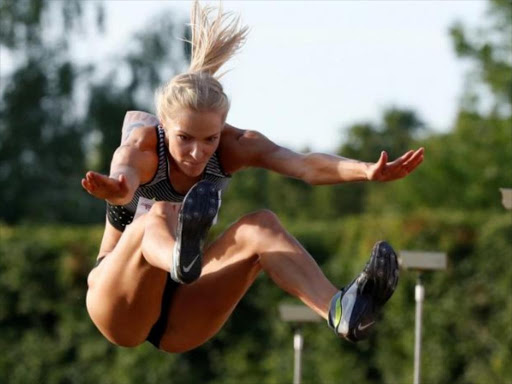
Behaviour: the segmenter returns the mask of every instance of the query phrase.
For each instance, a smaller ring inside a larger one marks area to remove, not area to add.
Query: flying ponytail
[[[207,110],[220,112],[225,120],[229,109],[229,101],[218,79],[221,76],[215,76],[221,66],[234,56],[244,43],[249,29],[245,26],[241,26],[239,17],[235,17],[229,13],[223,13],[220,6],[217,12],[217,16],[211,18],[214,8],[208,6],[202,7],[197,0],[193,4],[191,15],[191,23],[192,37],[190,42],[192,47],[191,63],[188,72],[176,76],[157,90],[155,100],[158,119],[164,124],[172,120],[177,110],[189,108],[195,110]]]

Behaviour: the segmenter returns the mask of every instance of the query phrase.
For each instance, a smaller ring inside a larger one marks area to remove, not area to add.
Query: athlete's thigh
[[[166,272],[148,264],[142,255],[141,248],[142,239],[144,232],[144,222],[144,215],[127,227],[116,246],[89,275],[89,288],[87,294],[87,308],[91,318],[100,331],[111,341],[117,344],[136,344],[142,342],[160,314],[161,299],[166,279]]]
[[[180,286],[176,291],[173,297],[169,314],[168,326],[161,342],[161,348],[170,352],[182,352],[196,347],[202,344],[218,332],[253,282],[261,270],[256,253],[242,242],[243,221],[239,221],[226,230],[218,239],[213,242],[205,252],[201,277],[193,284]]]

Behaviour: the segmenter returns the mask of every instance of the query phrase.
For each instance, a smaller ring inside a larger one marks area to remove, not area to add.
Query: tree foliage
[[[112,346],[96,329],[88,317],[85,306],[86,276],[93,264],[102,227],[76,227],[0,226],[0,349],[0,381],[7,383],[111,383],[168,382],[171,377],[173,383],[264,383],[291,382],[293,368],[292,328],[278,319],[277,308],[282,301],[295,301],[273,284],[266,275],[261,275],[220,333],[200,348],[184,354],[166,354],[158,351],[148,343],[133,349]],[[428,250],[445,250],[450,258],[448,271],[424,275],[427,295],[424,308],[423,383],[508,383],[512,378],[507,365],[512,357],[512,339],[510,330],[512,277],[510,269],[504,268],[512,251],[512,221],[506,213],[498,214],[432,211],[410,215],[366,215],[330,221],[309,221],[283,220],[284,224],[315,258],[329,279],[341,285],[347,283],[362,269],[376,237],[388,239],[398,249],[417,247]],[[326,324],[320,323],[305,327],[304,383],[403,383],[412,381],[414,326],[414,273],[402,271],[398,290],[390,301],[376,331],[367,341],[353,345],[335,337]],[[211,235],[215,237],[228,223],[224,217]]]
[[[0,26],[2,32],[0,42],[2,49],[8,49],[15,67],[9,77],[2,82],[0,105],[1,122],[0,127],[0,197],[5,206],[0,217],[9,222],[29,219],[50,220],[61,219],[73,221],[76,216],[85,213],[82,207],[88,203],[80,198],[80,189],[76,182],[78,175],[83,169],[84,150],[78,144],[73,151],[65,150],[70,144],[80,142],[85,128],[77,118],[74,105],[77,82],[82,70],[70,57],[67,47],[69,36],[82,16],[82,3],[78,1],[60,2],[30,1],[2,1],[2,16]],[[60,12],[62,25],[47,22]],[[56,37],[50,38],[50,28]]]
[[[5,207],[0,212],[0,219],[10,223],[25,221],[46,222],[63,221],[73,223],[103,221],[104,204],[90,198],[81,188],[80,181],[86,170],[92,168],[107,173],[112,152],[119,145],[120,129],[125,111],[132,109],[148,109],[152,101],[154,88],[182,66],[186,61],[180,41],[169,40],[168,36],[179,36],[181,27],[170,14],[162,15],[153,22],[151,27],[133,37],[131,47],[110,63],[102,62],[101,74],[93,62],[79,63],[72,58],[69,47],[78,38],[84,14],[95,11],[98,27],[102,26],[104,19],[101,3],[75,1],[6,0],[1,3],[2,17],[0,21],[0,43],[12,59],[14,66],[2,83],[0,99],[0,199]],[[76,107],[80,103],[85,103],[86,107]]]
[[[478,100],[478,92],[475,86],[482,83],[487,86],[493,99],[493,106],[495,110],[500,110],[509,116],[512,112],[512,40],[509,36],[512,36],[512,3],[508,0],[490,0],[486,18],[487,22],[475,30],[470,30],[461,23],[454,24],[450,31],[455,50],[459,57],[467,59],[474,63],[473,72],[479,81],[474,81],[470,84],[466,100],[472,101],[468,107],[472,108]]]

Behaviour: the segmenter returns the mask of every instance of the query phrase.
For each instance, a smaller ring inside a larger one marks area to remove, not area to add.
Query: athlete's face
[[[193,177],[201,175],[205,168],[207,163],[218,147],[221,133],[224,123],[222,113],[207,111],[196,111],[187,109],[180,112],[173,121],[166,128],[167,135],[169,140],[169,151],[177,166],[185,175]]]

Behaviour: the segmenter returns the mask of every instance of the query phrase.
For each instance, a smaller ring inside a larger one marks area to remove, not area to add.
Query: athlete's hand
[[[402,178],[414,171],[422,162],[424,157],[424,147],[417,150],[411,150],[392,162],[388,162],[388,157],[387,152],[383,151],[378,161],[370,166],[367,171],[367,178],[371,181],[390,181]]]
[[[113,205],[121,205],[129,202],[129,190],[126,176],[122,174],[116,178],[112,178],[96,172],[89,171],[81,181],[83,188],[90,194],[99,199],[105,200]]]

